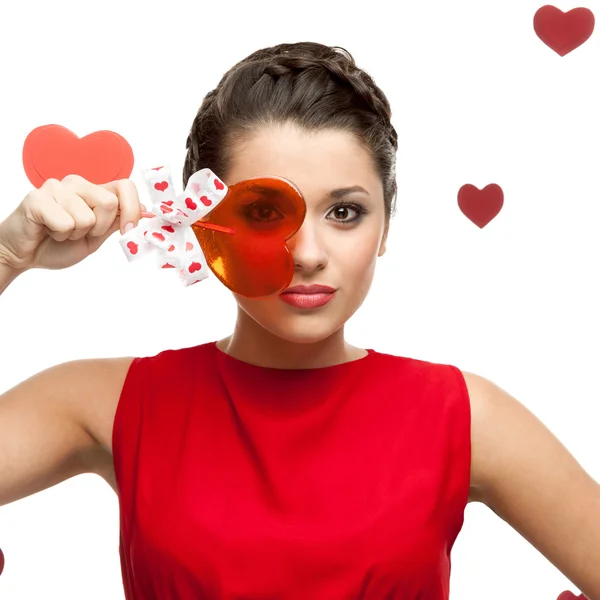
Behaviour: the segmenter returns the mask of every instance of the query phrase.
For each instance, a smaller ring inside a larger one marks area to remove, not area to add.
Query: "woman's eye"
[[[360,218],[365,211],[358,205],[344,204],[333,207],[329,214],[333,215],[333,219],[339,223],[344,224],[355,222]]]
[[[284,218],[280,211],[271,205],[267,204],[253,204],[248,207],[246,214],[251,220],[262,223],[267,223]]]

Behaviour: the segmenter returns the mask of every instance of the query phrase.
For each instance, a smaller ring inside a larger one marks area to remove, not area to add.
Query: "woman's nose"
[[[287,245],[293,257],[296,269],[305,270],[315,270],[319,268],[324,268],[328,262],[328,258],[324,243],[315,225],[305,221],[301,227],[292,237],[287,240]]]

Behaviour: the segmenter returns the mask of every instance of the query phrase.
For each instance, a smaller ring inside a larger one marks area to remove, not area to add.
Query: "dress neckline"
[[[372,349],[366,349],[367,355],[360,358],[333,365],[321,367],[315,367],[296,369],[287,368],[267,367],[253,364],[234,357],[221,350],[217,345],[218,340],[211,343],[214,352],[219,359],[241,368],[259,371],[289,373],[296,373],[319,372],[323,374],[333,371],[365,366],[365,363],[369,362],[377,352]]]

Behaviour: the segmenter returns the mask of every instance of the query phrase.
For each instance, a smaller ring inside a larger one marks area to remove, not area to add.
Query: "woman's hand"
[[[97,186],[77,175],[69,175],[61,181],[49,179],[41,187],[30,192],[21,203],[0,225],[0,261],[19,272],[32,268],[63,269],[78,263],[98,249],[111,234],[120,229],[122,233],[138,224],[142,211],[146,209],[141,205],[135,184],[129,178]]]

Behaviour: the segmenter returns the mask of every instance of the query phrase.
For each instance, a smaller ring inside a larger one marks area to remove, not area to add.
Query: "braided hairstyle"
[[[344,130],[354,134],[371,154],[383,184],[386,221],[394,214],[397,187],[395,170],[397,145],[397,134],[391,123],[391,107],[385,95],[366,72],[357,67],[352,56],[345,49],[309,42],[282,44],[256,51],[230,69],[222,78],[217,87],[206,95],[193,122],[186,144],[187,150],[183,174],[184,187],[192,174],[202,168],[207,167],[225,177],[231,162],[231,150],[235,143],[260,126],[291,122],[311,132],[326,129]]]

